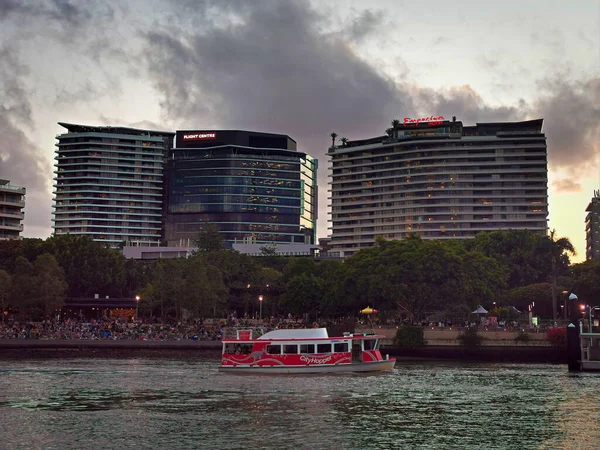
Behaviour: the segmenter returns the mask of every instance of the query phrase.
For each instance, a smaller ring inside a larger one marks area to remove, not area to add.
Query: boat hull
[[[262,366],[254,365],[220,366],[218,370],[222,372],[237,373],[268,374],[309,374],[332,373],[357,372],[367,372],[393,370],[395,363],[395,359],[376,361],[371,362],[324,365],[290,366]]]

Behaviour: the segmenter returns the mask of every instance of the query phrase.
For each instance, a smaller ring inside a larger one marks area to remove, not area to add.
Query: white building
[[[415,233],[426,239],[470,238],[483,231],[508,230],[528,230],[541,234],[547,234],[548,200],[547,184],[548,180],[546,138],[542,130],[542,119],[509,123],[480,123],[475,126],[464,126],[459,120],[446,121],[442,116],[419,119],[405,119],[404,124],[388,130],[388,135],[363,140],[349,141],[342,145],[330,148],[328,154],[331,158],[331,238],[330,251],[339,251],[348,257],[362,248],[373,246],[377,238],[401,239],[410,233]]]

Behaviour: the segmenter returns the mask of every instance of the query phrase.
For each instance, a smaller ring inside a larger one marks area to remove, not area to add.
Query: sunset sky
[[[24,237],[50,236],[55,135],[64,132],[57,122],[125,126],[166,130],[189,129],[244,129],[288,134],[298,142],[298,148],[319,159],[320,210],[318,236],[327,237],[327,177],[329,162],[325,155],[331,131],[353,140],[383,134],[393,118],[439,115],[454,116],[468,126],[483,121],[504,121],[543,118],[549,153],[550,228],[571,239],[579,254],[572,261],[585,259],[585,208],[600,185],[600,2],[594,0],[551,1],[541,0],[491,2],[471,1],[290,1],[280,0],[226,1],[32,1],[0,0],[0,177],[27,188]]]

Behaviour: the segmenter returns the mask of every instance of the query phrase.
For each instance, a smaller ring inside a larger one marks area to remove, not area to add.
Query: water
[[[142,449],[219,448],[386,448],[477,449],[600,448],[600,374],[569,374],[565,366],[420,363],[399,363],[392,373],[365,375],[255,376],[217,373],[217,360],[119,359],[70,359],[60,360],[0,361],[0,449],[138,448]]]

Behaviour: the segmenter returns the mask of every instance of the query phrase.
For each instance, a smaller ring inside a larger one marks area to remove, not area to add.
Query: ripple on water
[[[4,433],[2,448],[84,448],[91,447],[186,448],[201,447],[222,448],[259,447],[282,448],[575,448],[599,448],[600,402],[597,395],[600,378],[592,374],[570,375],[564,366],[534,365],[434,364],[403,364],[387,374],[288,376],[243,376],[218,373],[215,360],[74,360],[59,361],[10,361],[0,371],[0,426]]]

